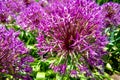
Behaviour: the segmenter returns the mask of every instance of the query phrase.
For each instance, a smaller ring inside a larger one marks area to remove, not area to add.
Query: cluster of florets
[[[9,16],[7,7],[6,7],[2,1],[0,1],[0,23],[4,23],[8,22],[8,16]]]
[[[105,22],[105,26],[107,26],[107,27],[111,25],[116,26],[120,25],[120,17],[119,19],[120,13],[120,5],[117,3],[111,2],[107,2],[109,3],[105,3],[101,6],[103,9],[103,11],[105,15],[104,22],[105,20],[104,24]]]
[[[23,42],[18,39],[19,33],[20,32],[16,32],[12,29],[7,29],[4,27],[0,27],[0,73],[4,74],[2,73],[4,73],[12,75],[15,77],[23,77],[18,74],[21,72],[28,72],[25,74],[29,74],[29,71],[30,73],[32,69],[30,68],[29,63],[29,62],[33,62],[33,58],[31,56],[27,56],[27,53],[28,51]]]
[[[36,2],[34,1],[36,0],[4,0],[0,1],[0,23],[5,23],[13,20],[17,18],[16,17],[19,13],[30,5]],[[12,18],[12,20],[9,19]]]
[[[51,2],[49,5],[48,4],[46,9],[48,14],[49,14],[49,17],[46,18],[46,22],[50,22],[49,23],[43,24],[40,27],[39,36],[37,39],[38,43],[37,46],[39,50],[39,54],[43,57],[45,53],[46,54],[49,56],[56,57],[56,60],[49,66],[56,72],[60,72],[61,74],[65,74],[67,73],[77,75],[77,74],[82,72],[86,74],[87,75],[88,74],[92,76],[91,72],[90,67],[95,68],[99,69],[100,71],[103,66],[103,62],[101,58],[102,56],[106,54],[106,51],[104,51],[104,48],[108,42],[106,36],[102,34],[103,26],[104,15],[101,15],[102,13],[101,7],[97,5],[94,1],[88,0],[90,1],[77,0],[73,1],[71,0],[61,1],[63,0],[59,1]]]
[[[21,29],[28,30],[32,30],[39,29],[37,28],[41,25],[42,19],[43,17],[44,19],[44,11],[41,7],[39,3],[35,2],[37,3],[34,3],[26,8],[26,9],[23,10],[17,18],[17,24],[18,24],[23,28]]]

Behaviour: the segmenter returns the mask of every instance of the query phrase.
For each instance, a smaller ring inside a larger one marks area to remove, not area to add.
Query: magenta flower
[[[18,77],[22,78],[24,75],[21,76],[19,73],[22,72],[27,72],[26,74],[28,75],[31,70],[32,70],[29,65],[30,62],[33,62],[33,58],[29,56],[28,55],[27,53],[28,51],[23,42],[18,39],[19,33],[20,32],[16,32],[12,29],[8,30],[4,27],[0,27],[0,73],[5,74],[3,73],[9,74],[14,76],[12,77],[18,78]],[[21,60],[25,59],[24,60],[24,61]]]
[[[104,14],[105,12],[105,17],[104,22],[105,20],[105,26],[113,25],[116,26],[120,25],[120,17],[119,19],[120,15],[120,4],[112,2],[107,2],[109,3],[105,3],[101,6],[103,9]]]
[[[38,28],[41,24],[40,22],[42,21],[42,18],[44,18],[44,14],[45,16],[44,11],[41,7],[40,4],[36,2],[37,3],[33,3],[33,4],[28,6],[27,8],[23,10],[17,18],[17,24],[21,26],[23,28],[21,29],[30,30],[34,30]]]
[[[13,19],[16,19],[16,17],[19,13],[30,5],[36,2],[35,0],[4,0],[0,1],[0,22],[4,22],[9,21],[7,20],[9,16],[10,17]]]
[[[9,11],[6,6],[1,0],[0,3],[0,24],[3,23],[7,23],[9,21],[8,18],[9,14],[8,11]]]
[[[75,70],[71,70],[70,73],[71,77],[77,77],[77,71]]]
[[[103,24],[103,20],[104,16],[100,14],[102,13],[102,12],[100,7],[94,2],[90,0],[73,0],[75,1],[69,0],[65,0],[67,1],[60,1],[52,2],[48,7],[49,12],[48,10],[49,17],[48,17],[45,19],[47,23],[40,26],[39,36],[37,38],[38,43],[37,46],[39,50],[39,54],[44,57],[45,54],[49,56],[52,55],[50,56],[56,57],[56,60],[52,63],[50,67],[56,72],[60,72],[61,74],[70,73],[71,70],[76,70],[77,73],[81,73],[81,71],[79,68],[79,66],[83,66],[83,65],[89,69],[85,71],[86,73],[84,74],[90,74],[91,70],[89,67],[89,66],[97,68],[99,68],[99,66],[103,65],[102,56],[106,54],[107,53],[103,50],[106,45],[108,42],[105,35],[102,35]],[[65,64],[66,64],[66,67],[62,66],[60,65]]]
[[[8,12],[12,17],[16,17],[16,16],[19,12],[25,8],[25,5],[24,5],[22,0],[21,1],[17,0],[4,0],[6,1],[2,1],[6,6],[7,7],[9,11]]]

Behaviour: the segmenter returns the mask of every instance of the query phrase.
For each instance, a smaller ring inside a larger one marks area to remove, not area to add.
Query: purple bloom
[[[24,63],[25,63],[28,62],[26,63],[33,62],[34,61],[33,57],[29,56],[24,56],[26,57],[21,58],[21,62]]]
[[[27,51],[28,51],[23,42],[18,39],[19,33],[20,32],[16,32],[12,29],[8,29],[8,30],[4,27],[0,27],[0,72],[12,75],[15,77],[18,77],[19,73],[19,72],[23,71],[21,72],[27,72],[25,71],[30,72],[31,72],[31,70],[29,64],[29,63],[33,61],[34,60],[30,57],[29,56],[27,53]],[[25,61],[23,62],[25,63],[23,63],[21,59],[22,55]],[[24,66],[22,65],[24,64]],[[25,59],[26,58],[28,59]],[[33,60],[30,60],[31,59]]]
[[[92,74],[87,66],[88,65],[83,65],[85,64],[82,65],[78,65],[78,69],[88,77],[88,76],[92,76]]]
[[[51,64],[51,68],[56,72],[60,72],[60,74],[65,74],[66,70],[66,64],[62,64],[58,66],[52,66]]]
[[[7,23],[8,21],[8,16],[9,16],[7,7],[6,6],[1,0],[0,3],[0,23]]]
[[[36,1],[34,0],[19,0],[21,1],[17,0],[4,0],[0,1],[0,22],[8,22],[7,18],[8,20],[8,17],[11,17],[12,19],[16,19],[16,17],[19,13],[30,5],[34,3],[36,3]]]
[[[34,80],[28,75],[24,76],[22,76],[22,79],[25,80]]]
[[[57,1],[53,2],[45,8],[50,11],[47,11],[48,15],[49,13],[49,18],[47,15],[47,18],[42,18],[44,22],[44,20],[49,23],[41,23],[41,26],[39,26],[39,35],[37,38],[38,43],[37,46],[39,50],[39,54],[42,56],[47,53],[48,55],[50,54],[55,57],[56,57],[56,61],[54,61],[51,67],[55,72],[60,72],[60,74],[62,69],[63,69],[63,72],[66,71],[69,66],[71,66],[70,71],[73,70],[77,70],[75,71],[82,72],[76,68],[78,68],[78,66],[76,65],[80,64],[81,65],[86,64],[96,68],[101,65],[102,65],[101,58],[102,56],[106,54],[107,53],[103,50],[106,45],[108,42],[105,35],[102,34],[103,25],[103,21],[104,17],[105,16],[101,15],[102,12],[100,7],[93,1],[89,0],[66,0],[64,1]],[[62,64],[66,64],[66,69],[64,69],[59,66]],[[84,61],[80,61],[80,57],[84,59]]]
[[[19,13],[19,12],[25,8],[25,5],[24,5],[22,0],[21,1],[17,0],[4,0],[0,1],[0,23],[5,23],[3,24],[10,22],[12,22],[16,17]]]
[[[32,71],[32,68],[30,66],[26,66],[24,71],[28,73]]]
[[[22,0],[21,1],[17,0],[6,0],[2,2],[5,4],[9,11],[8,12],[11,16],[15,17],[19,12],[25,8],[25,7]]]
[[[77,71],[75,70],[71,70],[70,73],[71,76],[73,77],[77,77]]]
[[[45,16],[44,11],[43,9],[42,9],[39,3],[33,3],[33,4],[28,6],[27,8],[23,10],[17,18],[17,22],[23,29],[28,30],[34,30],[38,28],[41,24],[39,23],[43,20],[41,19],[44,18],[44,14]]]
[[[120,17],[119,19],[120,15],[120,4],[112,2],[107,2],[109,3],[105,3],[101,6],[103,9],[103,13],[105,13],[105,17],[104,22],[105,20],[105,26],[113,25],[116,26],[120,25]]]

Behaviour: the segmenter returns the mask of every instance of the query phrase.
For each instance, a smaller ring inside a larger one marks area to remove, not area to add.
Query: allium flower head
[[[7,7],[6,6],[1,0],[0,3],[0,23],[4,23],[8,22],[8,16],[9,16]]]
[[[34,30],[40,26],[41,24],[40,23],[42,19],[43,17],[44,19],[44,11],[39,4],[40,3],[35,2],[37,3],[33,3],[33,4],[28,6],[27,8],[23,10],[17,18],[17,22],[23,29],[28,30]]]
[[[1,1],[0,2],[0,22],[3,23],[8,22],[8,17],[13,18],[11,19],[16,19],[16,18],[22,10],[26,9],[27,7],[37,2],[34,0],[3,0]]]
[[[101,6],[103,9],[104,14],[105,12],[105,25],[107,26],[112,25],[116,26],[120,25],[120,17],[119,19],[120,15],[120,4],[112,2],[107,2],[109,3],[105,3]]]
[[[49,17],[46,18],[46,24],[42,24],[39,28],[40,29],[39,33],[39,37],[37,37],[38,44],[37,45],[37,46],[39,50],[39,54],[44,56],[45,58],[44,54],[49,55],[47,56],[53,55],[51,56],[56,57],[56,60],[49,66],[56,72],[60,72],[60,74],[64,74],[68,73],[71,74],[75,74],[75,76],[79,73],[81,73],[81,68],[84,66],[86,70],[82,71],[87,75],[90,74],[91,70],[89,70],[89,67],[94,67],[99,68],[103,63],[101,57],[107,53],[103,50],[106,44],[107,44],[107,40],[105,35],[102,35],[103,21],[103,17],[101,14],[101,9],[94,1],[88,0],[69,0],[61,1],[63,0],[59,1],[56,1],[51,3],[48,7],[48,9],[47,13],[49,14]]]
[[[31,59],[29,55],[28,58],[26,53],[28,52],[26,51],[28,51],[23,42],[18,39],[19,33],[20,32],[16,32],[12,29],[8,30],[4,27],[0,27],[0,73],[4,73],[12,75],[15,77],[19,76],[18,73],[21,72],[27,72],[23,69],[25,69],[29,67],[29,62],[32,62],[33,60],[31,56]],[[22,62],[22,60],[23,58],[24,60],[24,62]],[[27,59],[29,60],[24,59],[27,58]],[[28,70],[27,71],[28,73]]]
[[[5,0],[1,1],[5,4],[9,11],[8,12],[11,16],[15,17],[19,12],[25,8],[25,5],[24,5],[22,0],[7,0],[3,1]]]
[[[0,6],[2,6],[4,4],[5,7],[0,7],[0,8],[5,9],[6,6],[6,9],[7,9],[6,13],[8,13],[11,16],[15,18],[16,18],[16,16],[23,10],[28,7],[28,6],[36,2],[35,0],[2,0],[2,1],[0,1]],[[2,4],[2,5],[1,4]]]

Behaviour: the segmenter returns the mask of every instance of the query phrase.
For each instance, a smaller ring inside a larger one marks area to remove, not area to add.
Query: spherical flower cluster
[[[113,25],[116,26],[120,25],[120,17],[119,19],[120,15],[120,4],[112,2],[107,2],[109,3],[105,3],[101,6],[103,9],[104,14],[105,12],[105,17],[104,22],[105,20],[105,26]]]
[[[8,22],[8,16],[9,16],[7,7],[6,6],[1,0],[0,3],[0,23],[4,23]]]
[[[0,27],[0,73],[1,73],[5,74],[4,73],[12,75],[15,77],[19,77],[20,76],[19,73],[21,72],[30,72],[32,70],[29,65],[29,62],[33,62],[33,58],[29,56],[28,57],[27,51],[28,51],[23,42],[18,39],[19,33],[20,32],[16,32],[12,29],[7,29],[4,27]],[[24,58],[24,62],[23,60]],[[30,73],[26,73],[28,74]]]
[[[12,22],[13,19],[15,19],[19,12],[25,8],[25,5],[24,7],[23,1],[15,0],[3,0],[1,1],[0,2],[0,23],[5,23],[3,24],[10,22]]]
[[[91,68],[96,68],[100,70],[102,69],[100,69],[103,65],[102,56],[106,54],[106,51],[104,51],[104,48],[108,42],[106,36],[102,34],[103,27],[103,22],[104,16],[100,14],[102,14],[101,7],[98,6],[94,1],[88,0],[66,0],[64,1],[60,0],[62,1],[57,1],[53,2],[47,6],[48,9],[47,14],[49,14],[49,18],[47,15],[47,18],[41,18],[44,19],[49,23],[40,23],[43,25],[39,26],[39,35],[37,38],[38,43],[37,46],[39,50],[39,54],[44,57],[46,55],[54,57],[56,57],[56,60],[49,66],[56,72],[60,72],[60,74],[67,74],[65,73],[71,74],[75,74],[77,77],[77,74],[82,72],[86,74],[87,75],[91,75],[92,77],[91,70],[92,72]]]
[[[28,30],[34,30],[38,28],[41,24],[39,23],[43,20],[41,19],[44,18],[44,11],[41,7],[39,3],[35,2],[37,3],[33,3],[33,4],[28,6],[27,8],[23,10],[17,18],[17,24],[19,24],[23,29]]]
[[[23,6],[23,1],[21,0],[22,1],[16,0],[6,0],[2,2],[5,4],[9,11],[7,12],[12,16],[16,16],[19,12],[25,8],[24,4]]]
[[[4,0],[0,1],[0,22],[5,22],[9,20],[7,20],[9,16],[10,16],[15,19],[16,19],[16,17],[20,12],[33,3],[35,3],[35,0]]]

